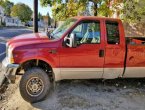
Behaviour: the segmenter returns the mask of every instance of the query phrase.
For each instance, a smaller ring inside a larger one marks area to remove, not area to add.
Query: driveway
[[[0,106],[2,109],[9,110],[61,110],[144,110],[145,108],[145,80],[143,79],[118,79],[114,80],[108,80],[104,82],[101,81],[103,80],[69,80],[61,81],[56,84],[55,88],[52,88],[45,100],[37,103],[31,104],[27,102],[24,101],[20,95],[20,93],[18,87],[19,83],[17,81],[17,83],[13,85],[9,85],[9,87],[6,93],[4,94],[7,95],[8,93],[8,97],[4,97],[4,99],[1,103]]]

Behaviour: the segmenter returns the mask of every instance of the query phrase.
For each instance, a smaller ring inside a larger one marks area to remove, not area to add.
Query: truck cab
[[[132,70],[126,67],[131,65],[130,60],[134,59],[135,55],[133,57],[132,55],[136,50],[132,51],[133,48],[131,44],[127,49],[127,47],[124,30],[121,20],[112,18],[86,17],[75,17],[67,19],[65,22],[51,33],[37,33],[17,36],[10,40],[7,44],[7,56],[3,62],[6,71],[5,75],[9,80],[11,82],[15,82],[16,75],[22,75],[22,78],[20,82],[20,92],[22,96],[26,101],[31,102],[36,102],[44,99],[50,89],[51,83],[65,79],[112,79],[122,77],[131,77],[132,75],[130,74]],[[128,56],[127,51],[129,47],[129,54]],[[140,75],[140,77],[144,77],[145,75]],[[129,73],[125,73],[126,70]],[[142,48],[141,46],[137,48]],[[137,64],[133,66],[137,66]]]
[[[78,20],[76,24],[68,31],[64,37],[65,40],[64,45],[60,46],[59,50],[60,60],[60,64],[61,78],[64,79],[79,79],[98,78],[112,79],[114,78],[121,77],[122,74],[124,70],[125,46],[125,40],[123,27],[121,21],[116,19],[110,19],[91,17],[79,17],[77,18]]]

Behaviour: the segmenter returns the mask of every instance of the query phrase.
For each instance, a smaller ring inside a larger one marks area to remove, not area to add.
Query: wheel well
[[[17,71],[17,75],[21,75],[21,70],[24,70],[24,72],[28,70],[29,69],[34,68],[32,67],[37,67],[43,69],[51,79],[54,79],[54,76],[52,68],[47,62],[40,60],[36,59],[38,60],[33,59],[35,60],[31,60],[24,62],[25,63],[21,64],[21,66]]]

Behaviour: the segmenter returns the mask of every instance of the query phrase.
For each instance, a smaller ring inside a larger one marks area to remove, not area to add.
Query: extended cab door
[[[60,61],[61,75],[62,79],[79,79],[98,78],[102,78],[103,73],[104,59],[104,40],[102,28],[103,28],[103,21],[95,20],[85,20],[76,25],[74,29],[71,30],[67,36],[68,36],[72,33],[76,34],[77,46],[76,48],[71,48],[64,46],[61,47],[59,51],[60,57]]]
[[[105,51],[105,58],[104,71],[103,78],[108,79],[112,79],[117,78],[122,76],[124,69],[125,53],[126,50],[125,46],[125,42],[124,31],[122,23],[120,20],[116,20],[112,19],[114,20],[110,19],[112,20],[105,20],[104,22],[105,32],[106,30],[105,34],[106,38],[105,42],[106,40]]]

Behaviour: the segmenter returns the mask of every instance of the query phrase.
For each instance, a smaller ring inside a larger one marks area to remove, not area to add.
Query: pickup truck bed
[[[126,45],[127,43],[126,49],[127,47],[126,52],[125,68],[124,78],[125,77],[145,77],[145,38],[141,37],[130,37],[126,38]]]

